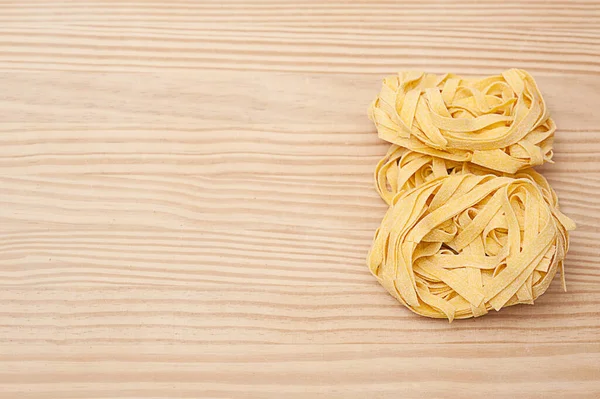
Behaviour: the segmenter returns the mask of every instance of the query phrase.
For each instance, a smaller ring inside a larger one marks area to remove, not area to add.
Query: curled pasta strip
[[[415,313],[428,317],[456,319],[481,316],[491,310],[522,303],[532,304],[534,300],[544,293],[558,270],[563,268],[563,260],[568,249],[568,231],[575,227],[574,223],[555,209],[555,196],[546,194],[529,174],[522,178],[467,173],[446,175],[423,183],[416,188],[396,196],[376,233],[367,261],[370,271],[391,294]]]
[[[510,69],[497,76],[492,76],[479,79],[468,79],[453,74],[439,75],[417,72],[404,72],[384,79],[381,91],[369,109],[369,117],[375,124],[381,139],[417,152],[457,162],[468,162],[500,172],[513,173],[551,160],[553,135],[557,127],[549,116],[543,99],[533,78],[524,70]]]

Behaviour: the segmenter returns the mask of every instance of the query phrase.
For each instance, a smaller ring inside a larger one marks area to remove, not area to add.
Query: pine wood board
[[[111,1],[0,1],[0,398],[382,398],[443,397],[600,398],[600,201],[600,1],[474,2],[470,1],[346,2],[290,1]],[[535,306],[518,306],[478,319],[449,323],[417,317],[390,298],[366,270],[365,257],[374,232],[386,209],[373,187],[372,171],[388,145],[379,140],[365,112],[384,76],[403,68],[481,75],[512,67],[526,68],[535,75],[557,125],[555,163],[541,168],[560,196],[561,209],[578,223],[566,264],[568,292],[563,294],[557,280]]]

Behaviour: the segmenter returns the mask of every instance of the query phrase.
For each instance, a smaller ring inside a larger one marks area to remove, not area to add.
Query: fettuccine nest
[[[571,221],[560,213],[547,200],[533,179],[502,177],[487,175],[462,174],[437,178],[399,196],[389,209],[376,233],[368,261],[370,270],[391,294],[416,313],[430,317],[454,319],[481,316],[488,311],[520,303],[531,303],[546,290],[558,269],[562,270],[564,257],[568,247],[567,230],[574,227]]]
[[[523,70],[508,70],[501,75],[476,80],[450,75],[439,76],[414,72],[405,72],[384,80],[382,92],[371,106],[369,114],[376,125],[380,137],[394,143],[375,169],[376,190],[390,207],[376,233],[367,263],[371,271],[390,293],[413,311],[424,316],[449,319],[475,317],[519,303],[533,304],[534,300],[544,293],[559,269],[565,286],[563,262],[568,248],[568,232],[576,225],[560,211],[556,194],[546,179],[530,167],[550,160],[555,126],[547,114],[546,106],[532,77]]]
[[[533,78],[524,70],[510,69],[500,75],[477,79],[469,79],[450,74],[440,76],[421,72],[402,72],[395,76],[384,78],[382,90],[369,109],[369,117],[376,125],[380,138],[408,149],[445,159],[462,162],[466,161],[501,172],[512,173],[551,160],[553,136],[556,128],[553,120],[549,118],[544,101]]]
[[[510,174],[492,170],[467,162],[457,162],[411,151],[393,144],[385,155],[378,163],[375,170],[376,188],[382,199],[390,206],[394,197],[436,178],[456,174],[469,174],[482,175],[491,174],[508,177],[527,178],[537,183],[548,203],[558,209],[558,200],[556,194],[546,179],[532,168],[524,169],[515,174]]]

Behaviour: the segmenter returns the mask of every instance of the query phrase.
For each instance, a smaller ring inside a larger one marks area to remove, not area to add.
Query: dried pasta
[[[558,211],[554,191],[544,193],[544,179],[541,185],[536,181],[538,174],[515,177],[462,173],[433,178],[395,196],[376,234],[367,261],[370,271],[391,294],[415,313],[434,318],[458,319],[481,316],[491,310],[522,303],[530,304],[545,291],[559,268],[564,280],[563,260],[568,249],[568,231],[575,227],[574,223]]]
[[[415,152],[392,144],[387,153],[378,163],[375,170],[375,178],[376,188],[381,197],[390,206],[394,197],[406,191],[417,187],[430,180],[448,175],[471,173],[477,175],[494,174],[500,176],[518,177],[527,178],[537,183],[548,203],[552,205],[554,209],[558,209],[558,200],[556,194],[546,179],[532,168],[522,170],[515,174],[504,173],[492,170],[467,162],[458,162]]]
[[[453,74],[439,75],[417,72],[402,72],[397,75],[385,78],[380,93],[369,108],[369,117],[375,124],[380,138],[407,149],[455,162],[468,162],[500,172],[513,173],[551,160],[553,136],[556,128],[553,120],[549,117],[545,103],[533,78],[525,71],[511,68],[500,75],[476,79],[468,79]]]

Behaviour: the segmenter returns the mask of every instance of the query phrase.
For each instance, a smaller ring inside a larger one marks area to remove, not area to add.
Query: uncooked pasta
[[[453,74],[439,75],[417,72],[404,72],[384,79],[381,91],[369,109],[369,117],[376,125],[380,138],[408,149],[445,159],[461,162],[467,161],[497,171],[511,173],[549,161],[552,156],[552,141],[556,126],[548,114],[546,105],[533,78],[524,70],[510,69],[499,75],[476,79],[468,79]]]
[[[557,195],[545,178],[531,167],[551,160],[554,124],[533,78],[526,71],[511,69],[499,75],[480,79],[469,79],[449,74],[440,76],[418,72],[402,72],[385,80],[381,92],[369,109],[369,116],[374,121],[380,137],[393,144],[377,165],[374,173],[376,189],[389,208],[375,236],[367,261],[370,270],[389,293],[414,312],[424,316],[451,320],[482,316],[490,311],[521,303],[530,304],[545,292],[559,270],[565,290],[564,260],[569,246],[568,231],[575,228],[575,223],[560,211]]]
[[[518,177],[528,178],[538,184],[548,203],[552,204],[554,208],[558,209],[558,200],[556,194],[546,179],[532,168],[522,170],[515,174],[504,173],[492,170],[467,162],[458,162],[415,152],[395,145],[391,145],[386,155],[380,160],[375,169],[375,175],[376,189],[385,202],[390,206],[394,197],[433,179],[447,175],[472,173],[477,175],[494,174],[499,176]]]
[[[575,226],[567,217],[558,214],[547,201],[536,183],[530,179],[468,174],[460,174],[435,179],[423,184],[401,196],[392,204],[377,231],[368,259],[369,269],[393,296],[414,312],[429,317],[454,319],[485,315],[490,310],[522,303],[530,304],[545,292],[558,269],[564,277],[563,260],[568,249],[568,230]]]

